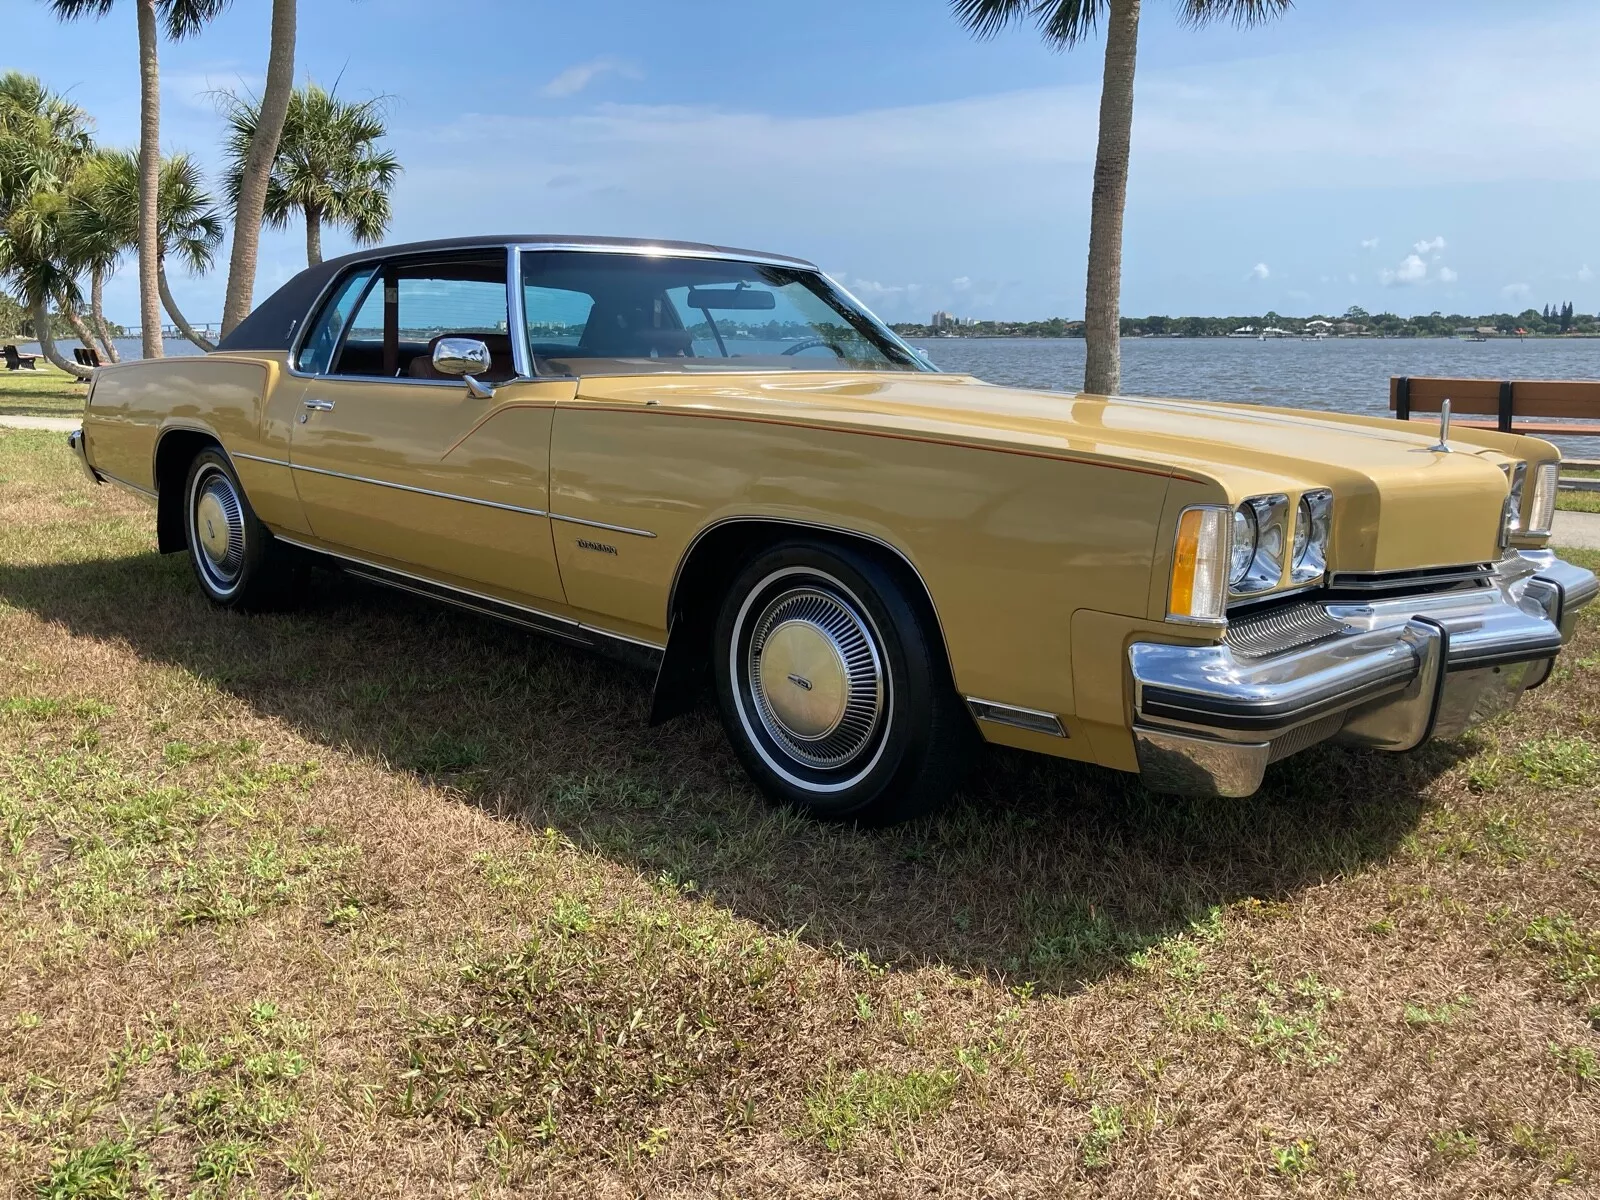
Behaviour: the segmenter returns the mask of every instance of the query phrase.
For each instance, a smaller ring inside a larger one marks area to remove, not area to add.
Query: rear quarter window
[[[345,326],[377,269],[369,267],[354,271],[338,285],[325,303],[300,348],[295,365],[302,372],[320,374],[327,372]]]

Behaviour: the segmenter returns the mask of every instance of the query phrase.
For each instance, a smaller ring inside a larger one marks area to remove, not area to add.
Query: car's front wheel
[[[950,681],[932,615],[910,598],[894,573],[870,556],[842,546],[796,541],[768,550],[746,566],[727,593],[716,628],[714,651],[720,708],[728,734],[749,773],[770,797],[819,817],[880,825],[905,820],[937,808],[959,783],[977,735]]]
[[[218,450],[204,450],[190,464],[185,483],[184,504],[188,552],[197,581],[208,599],[221,607],[247,610],[271,606],[279,598],[282,581],[281,565],[272,552],[271,535],[257,519],[226,456]]]

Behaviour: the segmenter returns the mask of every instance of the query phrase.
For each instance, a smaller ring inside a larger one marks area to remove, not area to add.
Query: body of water
[[[1139,338],[1122,341],[1122,389],[1126,394],[1251,403],[1387,416],[1391,375],[1510,379],[1600,379],[1600,339],[1494,339],[1479,343],[1448,339],[1328,339],[1319,341],[1212,338],[1191,339]],[[968,373],[995,384],[1075,391],[1083,384],[1084,342],[1080,339],[1008,339],[942,338],[913,340],[941,370]],[[1600,458],[1600,437],[1562,437],[1556,440],[1568,458]],[[1437,421],[1435,415],[1415,419]]]
[[[204,352],[185,338],[165,338],[164,343],[164,353],[170,357],[199,355]],[[119,338],[112,341],[123,360],[138,359],[142,354],[142,342],[138,339]],[[74,348],[82,345],[76,338],[57,338],[57,350],[67,359],[72,360]],[[37,342],[17,342],[21,354],[42,354]]]
[[[1600,379],[1600,339],[1494,339],[1479,343],[1447,339],[1330,339],[1319,341],[1211,338],[1195,339],[1140,338],[1123,340],[1123,390],[1129,394],[1252,403],[1388,416],[1389,378],[1395,375],[1496,378]],[[970,374],[996,384],[1075,392],[1083,378],[1084,342],[1080,339],[1005,339],[945,338],[913,340],[942,370]],[[1569,457],[1600,458],[1600,438],[1561,437],[1560,444]],[[166,339],[168,356],[192,356],[201,352],[185,339]],[[115,343],[125,359],[139,357],[138,340],[124,339]],[[63,340],[59,345],[69,354],[72,343]]]

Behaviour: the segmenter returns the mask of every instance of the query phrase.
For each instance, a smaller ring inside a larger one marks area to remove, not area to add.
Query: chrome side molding
[[[1068,735],[1059,718],[1051,713],[967,696],[966,701],[973,716],[980,721],[1003,725],[1065,739]]]

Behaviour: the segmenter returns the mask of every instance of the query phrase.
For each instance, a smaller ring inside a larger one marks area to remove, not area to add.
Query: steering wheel
[[[835,343],[821,337],[812,337],[801,341],[785,349],[781,352],[783,356],[793,356],[807,350],[819,347],[825,347],[831,350],[839,359],[844,360],[847,356],[843,349]]]

